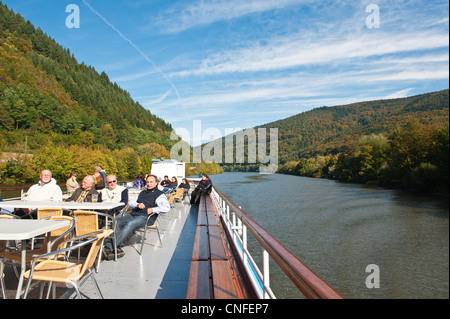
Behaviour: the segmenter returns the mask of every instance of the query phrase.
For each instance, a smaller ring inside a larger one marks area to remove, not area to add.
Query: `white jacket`
[[[50,182],[43,185],[41,181],[39,183],[32,186],[28,189],[26,200],[29,201],[51,201],[62,202],[62,192],[60,187],[56,184],[56,180],[52,178]]]
[[[114,203],[118,203],[122,201],[121,200],[122,192],[127,189],[126,188],[122,186],[115,186],[117,187],[113,189],[115,190],[111,190],[107,188],[105,188],[101,190],[102,198],[102,202]]]

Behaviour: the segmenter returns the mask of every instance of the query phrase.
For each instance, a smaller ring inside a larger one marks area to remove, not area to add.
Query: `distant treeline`
[[[449,128],[448,124],[444,127],[425,126],[416,121],[409,121],[405,127],[396,129],[390,138],[380,134],[364,135],[356,141],[348,144],[342,152],[338,154],[325,156],[317,155],[310,158],[287,162],[279,167],[279,173],[321,178],[327,178],[347,182],[369,184],[398,188],[417,193],[448,193],[449,179]]]
[[[149,143],[139,147],[137,151],[130,147],[117,150],[110,150],[105,147],[101,148],[97,148],[75,145],[65,148],[53,145],[45,146],[34,153],[33,156],[20,156],[14,160],[10,160],[0,164],[0,169],[2,172],[1,182],[18,184],[35,182],[38,180],[40,171],[44,169],[51,170],[53,177],[60,183],[65,183],[70,172],[75,172],[82,178],[86,175],[90,175],[94,173],[95,166],[99,165],[103,167],[108,174],[114,174],[122,179],[135,179],[139,173],[149,173],[151,169],[151,162],[152,158],[168,157],[169,153],[164,147],[154,143]]]
[[[42,148],[36,152],[31,156],[20,155],[15,159],[8,160],[0,164],[1,177],[0,184],[17,184],[38,182],[39,174],[43,169],[49,169],[58,183],[62,184],[66,182],[67,178],[71,172],[76,172],[81,179],[86,175],[90,175],[94,173],[95,166],[100,165],[109,174],[113,174],[123,180],[133,180],[141,173],[151,173],[152,159],[159,158],[170,158],[169,151],[163,146],[153,143],[148,144],[140,145],[136,150],[130,147],[121,148],[120,150],[110,150],[106,147],[98,148],[75,145],[66,148],[50,145]],[[217,174],[222,172],[221,167],[215,163],[197,163],[194,168],[190,164],[186,163],[186,175],[196,175],[200,173],[213,174]]]

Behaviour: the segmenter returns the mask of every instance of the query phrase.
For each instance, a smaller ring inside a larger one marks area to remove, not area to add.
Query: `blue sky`
[[[208,136],[207,131],[225,135],[227,129],[249,128],[281,119],[321,106],[331,106],[369,100],[403,97],[449,88],[449,1],[380,1],[373,0],[351,1],[273,0],[196,0],[192,1],[148,0],[124,1],[102,0],[2,0],[2,2],[41,29],[74,54],[78,61],[94,67],[100,73],[105,70],[111,80],[130,93],[133,99],[172,125],[179,133],[190,132],[184,139],[196,146],[201,140],[194,138],[193,121],[201,121],[202,143],[220,136]],[[80,28],[66,27],[66,19],[71,13],[65,9],[72,3],[80,8]]]

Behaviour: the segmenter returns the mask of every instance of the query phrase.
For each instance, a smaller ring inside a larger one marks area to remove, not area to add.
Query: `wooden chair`
[[[37,219],[41,219],[53,216],[62,216],[63,212],[64,211],[60,208],[39,208],[37,211]]]
[[[104,213],[93,211],[87,211],[77,210],[73,212],[72,211],[72,215],[75,220],[76,224],[75,229],[75,236],[77,237],[94,232],[98,231],[99,229],[98,216],[102,216],[105,217],[105,226],[108,230],[108,220],[110,219],[114,220],[113,216]],[[100,257],[97,264],[97,272],[98,272],[101,260]],[[78,259],[80,259],[80,250],[78,250]],[[101,246],[101,251],[103,249]]]
[[[47,218],[53,216],[62,216],[63,212],[63,210],[59,208],[39,208],[37,211],[37,219],[42,219]],[[45,237],[34,237],[36,238],[32,238],[31,247],[31,249],[34,249],[34,246],[35,240],[39,239],[40,240],[44,238]]]
[[[173,207],[172,205],[174,201],[178,199],[182,200],[184,191],[184,190],[185,189],[180,187],[176,189],[176,192],[172,193],[169,199],[169,203],[171,207]]]
[[[81,241],[79,244],[61,249],[39,256],[32,264],[31,269],[23,275],[29,280],[25,291],[24,298],[26,298],[28,294],[32,280],[70,284],[75,289],[77,296],[81,299],[80,287],[87,277],[91,277],[102,300],[103,296],[94,275],[94,264],[103,244],[104,239],[114,231],[107,229],[76,237],[69,240],[68,242]],[[91,245],[87,257],[83,263],[76,263],[51,259],[46,259],[49,257],[69,252],[89,244]],[[51,287],[50,283],[49,292]]]

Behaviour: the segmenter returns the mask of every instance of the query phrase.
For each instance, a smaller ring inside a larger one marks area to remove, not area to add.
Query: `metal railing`
[[[270,287],[269,257],[272,258],[279,267],[306,298],[333,299],[342,299],[342,296],[338,293],[290,252],[269,233],[219,190],[214,185],[211,196],[215,205],[238,252],[243,265],[259,298],[263,299],[276,298]],[[248,250],[247,246],[249,233],[253,236],[262,248],[263,252],[262,272],[256,264]]]

